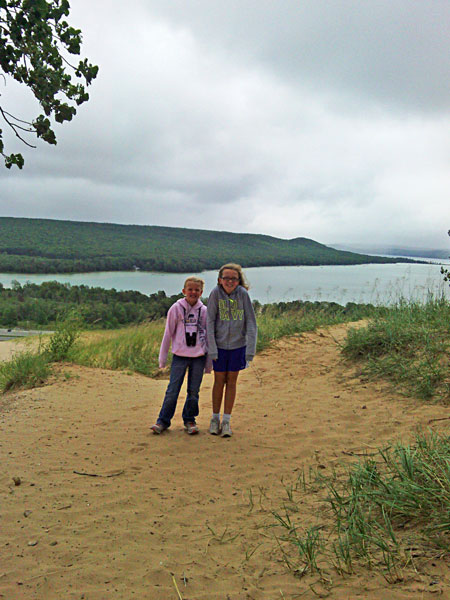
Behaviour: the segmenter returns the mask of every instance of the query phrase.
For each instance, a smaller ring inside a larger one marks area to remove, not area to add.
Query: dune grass
[[[311,331],[319,327],[333,324],[337,321],[335,316],[326,314],[318,311],[314,314],[306,315],[298,311],[294,311],[279,315],[274,316],[269,313],[265,313],[258,316],[257,321],[258,326],[257,353],[268,347],[272,342],[283,337],[297,335],[307,331]]]
[[[272,512],[274,522],[272,526],[284,561],[288,568],[298,574],[318,572],[324,574],[333,569],[341,574],[351,574],[357,566],[381,569],[388,582],[402,580],[404,570],[419,570],[424,561],[434,557],[448,556],[450,552],[450,440],[448,436],[430,432],[417,434],[413,444],[406,445],[398,443],[377,451],[373,457],[366,457],[340,475],[329,476],[317,475],[313,485],[308,484],[304,477],[301,485],[292,486],[282,510]],[[305,493],[317,493],[319,484],[322,508],[316,512],[322,515],[318,523],[305,527],[302,521],[301,502]]]
[[[23,388],[32,388],[43,384],[47,379],[50,374],[51,369],[48,358],[45,354],[27,350],[16,354],[10,361],[0,363],[0,392],[5,393],[12,390]]]
[[[125,370],[136,372],[149,376],[154,376],[158,370],[158,362],[159,350],[164,330],[164,320],[160,320],[142,325],[116,330],[84,334],[81,338],[79,343],[72,347],[67,358],[71,362],[86,366]]]
[[[425,304],[401,302],[384,313],[375,313],[367,327],[359,329],[351,329],[342,350],[344,355],[360,364],[361,373],[372,378],[381,377],[390,380],[397,390],[425,400],[433,399],[445,402],[450,401],[450,363],[449,359],[450,337],[450,303],[444,299],[431,299]]]

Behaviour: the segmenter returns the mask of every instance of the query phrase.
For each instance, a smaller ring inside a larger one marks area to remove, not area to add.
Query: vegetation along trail
[[[349,575],[326,561],[314,568],[314,557],[291,550],[281,521],[290,521],[290,533],[312,531],[317,523],[329,521],[329,511],[323,505],[321,478],[338,477],[346,466],[389,446],[392,440],[412,441],[418,427],[442,433],[447,425],[445,407],[399,396],[385,383],[371,383],[354,374],[356,370],[342,359],[339,345],[344,339],[348,325],[339,325],[297,337],[283,338],[257,356],[252,367],[243,373],[233,423],[234,437],[227,439],[207,435],[212,377],[206,375],[201,393],[200,436],[186,436],[181,427],[181,406],[170,431],[157,437],[148,431],[159,408],[167,382],[134,374],[62,364],[53,380],[44,387],[4,394],[0,413],[2,470],[0,477],[2,545],[0,575],[0,598],[28,600],[85,599],[93,600],[143,598],[158,600],[262,600],[329,597],[341,600],[352,598],[376,599],[449,598],[449,577],[444,558],[416,552],[412,564],[393,571],[374,563],[370,570],[356,560]]]

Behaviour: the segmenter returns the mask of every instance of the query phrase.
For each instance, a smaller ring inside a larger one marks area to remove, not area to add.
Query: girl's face
[[[239,276],[238,272],[233,269],[224,269],[221,277],[219,277],[219,282],[222,287],[227,294],[231,294],[235,290],[239,283]]]
[[[194,306],[200,298],[203,292],[203,288],[200,284],[193,282],[188,282],[186,286],[182,291],[183,295],[184,295],[187,302],[192,306]]]

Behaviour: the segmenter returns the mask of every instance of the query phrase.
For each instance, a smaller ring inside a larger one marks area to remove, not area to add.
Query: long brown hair
[[[228,263],[219,268],[218,280],[222,277],[224,270],[229,269],[236,271],[238,275],[239,280],[239,284],[247,290],[249,289],[249,285],[242,270],[242,266],[238,264],[234,263]]]

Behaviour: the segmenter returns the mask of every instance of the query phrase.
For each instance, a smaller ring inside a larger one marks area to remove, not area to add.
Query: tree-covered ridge
[[[369,256],[346,251],[339,251],[307,238],[298,238],[287,240],[265,235],[154,226],[122,225],[117,224],[0,217],[0,272],[52,273],[65,272],[122,271],[137,268],[148,271],[183,272],[216,269],[228,261],[238,262],[246,267],[269,266],[317,265],[335,265],[397,262],[401,259]]]

